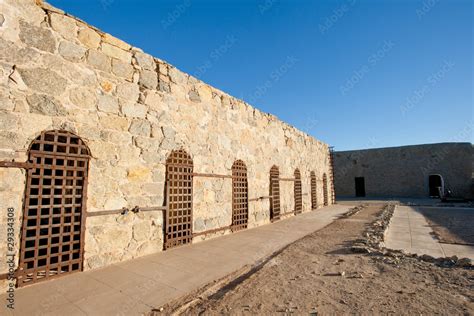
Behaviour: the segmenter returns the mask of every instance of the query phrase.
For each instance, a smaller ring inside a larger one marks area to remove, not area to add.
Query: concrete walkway
[[[455,255],[459,257],[467,257],[474,260],[474,247],[470,246],[445,244],[441,243],[434,237],[432,229],[428,224],[424,216],[417,209],[417,207],[401,206],[397,206],[392,217],[385,239],[386,248],[397,249],[401,249],[407,251],[408,253],[425,254],[435,257],[443,257]]]
[[[194,244],[173,249],[100,269],[79,273],[15,290],[15,308],[14,312],[5,308],[5,295],[0,296],[3,303],[0,307],[0,315],[120,315],[138,315],[160,306],[189,292],[207,284],[267,256],[300,238],[326,226],[341,214],[349,210],[349,206],[335,205],[309,212],[274,223]]]

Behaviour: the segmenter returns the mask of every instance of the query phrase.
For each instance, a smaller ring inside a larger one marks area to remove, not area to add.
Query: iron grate
[[[324,206],[328,206],[328,191],[327,176],[325,172],[323,175],[323,192]]]
[[[310,175],[311,194],[311,202],[312,208],[313,210],[317,209],[317,181],[316,176],[314,171],[312,171]]]
[[[247,169],[245,164],[242,160],[238,160],[233,163],[232,169],[232,187],[233,191],[232,214],[232,230],[236,231],[247,228],[248,220],[248,190]]]
[[[89,161],[90,157],[89,149],[79,137],[69,132],[56,130],[42,132],[40,136],[33,141],[29,150],[29,162],[34,164],[34,168],[29,169],[27,175],[21,236],[20,259],[18,277],[18,286],[30,284],[64,274],[82,270],[83,256],[86,187]]]
[[[174,150],[167,159],[166,164],[166,175],[167,205],[165,225],[165,237],[164,248],[166,249],[192,242],[192,228],[193,222],[192,215],[193,193],[193,162],[190,156],[183,150]]]
[[[277,166],[273,166],[270,171],[270,197],[271,195],[270,204],[270,217],[271,221],[275,221],[280,219],[280,195],[279,174],[279,170]]]
[[[295,177],[294,186],[294,201],[295,205],[294,212],[296,214],[302,213],[302,191],[301,174],[299,170],[300,169],[296,169],[294,173],[294,179]]]

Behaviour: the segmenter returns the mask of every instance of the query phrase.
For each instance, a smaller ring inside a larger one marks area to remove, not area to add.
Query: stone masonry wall
[[[281,177],[292,178],[296,167],[301,170],[304,211],[310,211],[310,172],[315,171],[319,180],[328,171],[328,146],[287,124],[182,72],[173,66],[46,4],[31,0],[0,0],[0,160],[26,162],[28,145],[43,131],[57,129],[73,132],[85,141],[92,153],[89,170],[87,212],[92,212],[138,206],[144,207],[164,205],[165,161],[172,149],[184,148],[193,158],[195,173],[231,174],[231,166],[236,159],[242,159],[248,167],[249,198],[267,196],[269,192],[269,172],[273,163],[279,167]],[[84,269],[90,269],[160,251],[163,247],[163,215],[160,210],[145,213],[88,217],[86,224]],[[194,232],[231,225],[232,186],[230,179],[194,178]],[[19,236],[26,171],[12,168],[0,168],[0,250],[2,254],[0,273],[6,273],[4,258],[6,208],[15,208],[16,231]],[[269,199],[249,202],[249,228],[269,223]],[[293,210],[293,183],[282,183],[282,212]],[[322,184],[318,181],[318,200],[321,205],[323,200]]]
[[[335,188],[337,196],[355,197],[355,177],[365,177],[366,195],[370,197],[428,197],[429,189],[428,178],[430,174],[440,174],[444,179],[446,189],[451,189],[456,196],[468,198],[474,197],[471,187],[473,182],[472,173],[473,146],[469,143],[443,143],[412,146],[336,152],[334,160],[335,176]]]

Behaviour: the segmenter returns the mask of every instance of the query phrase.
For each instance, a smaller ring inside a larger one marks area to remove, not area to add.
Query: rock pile
[[[385,247],[384,238],[386,230],[387,230],[395,209],[395,205],[388,204],[377,217],[376,220],[369,225],[364,233],[364,238],[355,240],[351,248],[352,252],[357,253],[364,253],[374,257],[374,260],[398,266],[401,261],[413,259],[432,263],[438,266],[448,268],[457,267],[462,268],[473,269],[474,267],[470,258],[459,258],[456,256],[435,258],[425,254],[426,255],[409,254],[402,250],[393,250]]]

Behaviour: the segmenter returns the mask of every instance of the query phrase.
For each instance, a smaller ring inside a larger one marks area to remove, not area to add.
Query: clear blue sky
[[[291,0],[158,0],[49,0],[50,3],[114,35],[232,95],[243,99],[261,110],[272,114],[340,150],[452,141],[474,142],[473,91],[473,0],[390,0],[347,0],[343,1]]]

